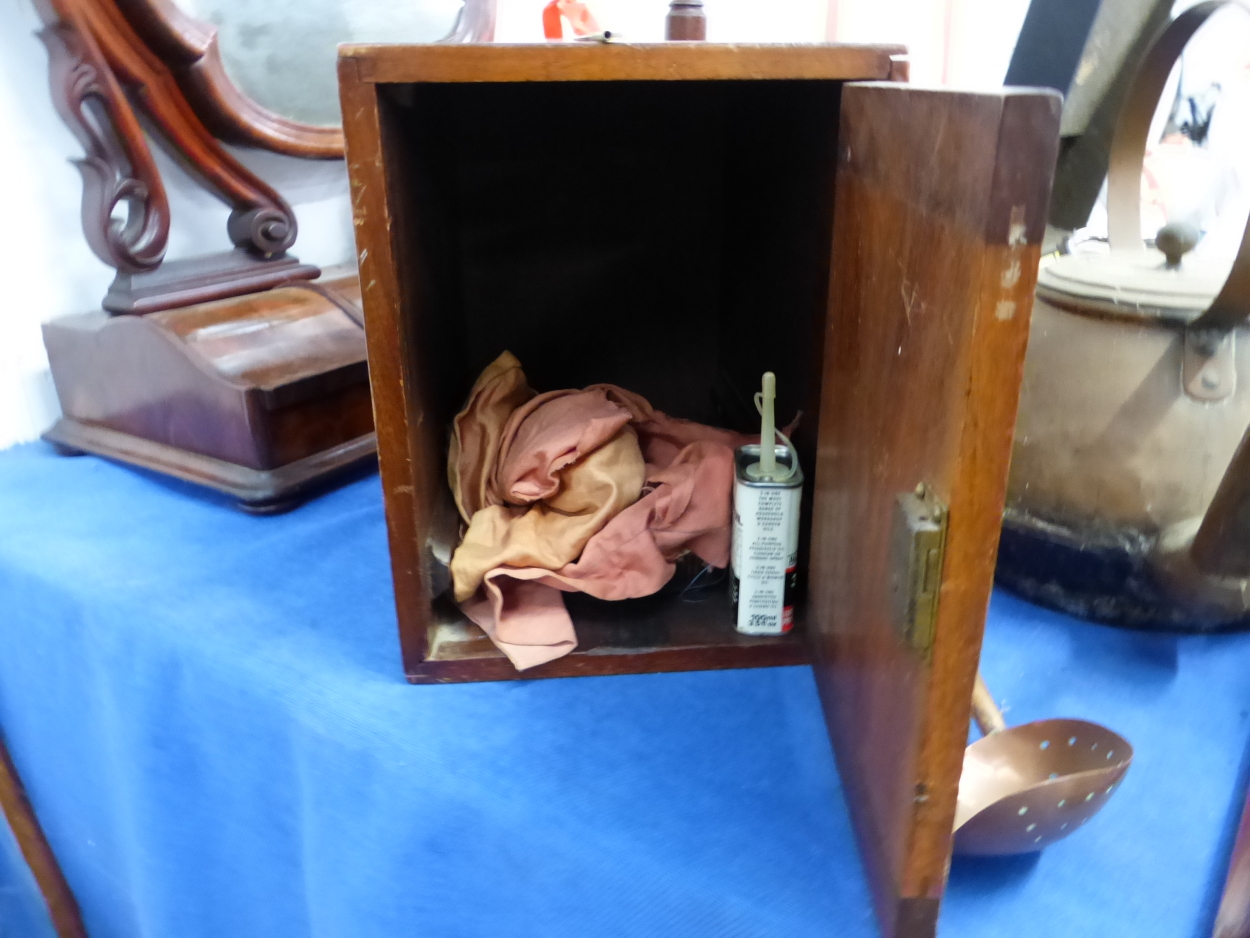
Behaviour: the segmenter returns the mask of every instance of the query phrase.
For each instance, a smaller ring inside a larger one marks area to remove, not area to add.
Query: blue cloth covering
[[[402,681],[378,482],[371,476],[279,518],[250,518],[183,485],[93,458],[64,459],[32,444],[0,455],[0,725],[95,938],[495,938],[872,936],[875,925],[808,668],[414,687]],[[950,936],[1195,936],[1208,931],[1237,814],[1250,696],[1250,639],[1147,636],[1080,624],[999,594],[991,612],[984,671],[1012,722],[1066,714],[1104,721],[1134,742],[1138,760],[1104,813],[1037,859],[955,861],[941,931]],[[0,856],[0,914],[28,887],[19,868]]]

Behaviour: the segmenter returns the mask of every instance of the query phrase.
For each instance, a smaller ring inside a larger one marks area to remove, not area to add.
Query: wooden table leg
[[[46,903],[58,938],[87,938],[78,905],[41,828],[3,741],[0,736],[0,804],[21,851],[35,878]]]

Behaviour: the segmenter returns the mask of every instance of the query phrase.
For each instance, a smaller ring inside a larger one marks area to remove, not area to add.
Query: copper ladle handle
[[[987,736],[1005,729],[1006,723],[979,671],[976,676],[972,699],[972,711],[973,717],[983,735]]]

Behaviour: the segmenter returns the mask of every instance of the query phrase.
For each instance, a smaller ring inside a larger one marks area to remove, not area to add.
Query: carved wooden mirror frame
[[[292,156],[310,158],[342,158],[344,137],[340,128],[308,124],[286,118],[256,103],[239,89],[227,75],[222,61],[216,28],[187,15],[170,0],[114,0],[145,44],[162,58],[174,76],[184,96],[210,130],[221,140],[242,145],[259,147]],[[448,43],[487,42],[494,38],[496,4],[471,0],[464,5],[451,32],[440,41]]]
[[[76,161],[84,180],[82,215],[84,234],[95,255],[119,273],[103,304],[110,312],[141,313],[263,289],[287,280],[315,277],[318,270],[287,255],[299,229],[290,203],[221,146],[223,141],[311,159],[342,159],[342,129],[293,121],[255,103],[230,80],[222,63],[216,29],[185,14],[169,0],[33,0],[45,27],[39,34],[49,48],[52,95],[59,113],[85,149],[85,158]],[[149,146],[145,130],[207,189],[232,208],[227,227],[234,252],[163,263],[171,221],[168,197]],[[494,32],[495,0],[467,0],[446,42],[491,41]]]

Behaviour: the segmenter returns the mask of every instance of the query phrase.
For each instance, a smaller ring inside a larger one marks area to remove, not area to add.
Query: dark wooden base
[[[374,456],[375,445],[363,332],[359,325],[358,280],[352,271],[309,284],[298,282],[278,289],[140,316],[110,315],[100,311],[45,322],[44,340],[64,417],[44,437],[59,449],[95,453],[218,490],[238,500],[239,507],[255,514],[282,511]]]
[[[376,435],[371,433],[275,469],[261,470],[239,465],[106,428],[82,423],[62,416],[42,437],[63,454],[90,453],[148,469],[221,492],[236,499],[240,509],[257,514],[273,514],[288,510],[340,478],[371,463],[376,457]]]
[[[446,598],[436,602],[436,620],[429,630],[427,658],[406,673],[410,684],[492,681],[781,666],[807,664],[808,654],[800,629],[782,637],[752,636],[737,633],[726,586],[698,602],[690,602],[677,595],[663,595],[609,603],[571,592],[564,597],[578,633],[578,648],[569,655],[519,673],[479,627],[470,622]]]
[[[1191,632],[1213,632],[1250,627],[1249,618],[1209,605],[1187,602],[1157,576],[1151,560],[1157,549],[1157,538],[1140,534],[1076,530],[1010,508],[1005,512],[995,575],[998,584],[1035,603],[1074,616],[1116,626]]]
[[[321,275],[318,266],[300,263],[296,256],[285,254],[265,258],[237,248],[231,251],[164,262],[155,270],[139,273],[118,272],[102,303],[104,309],[114,313],[143,314],[182,307],[267,290],[286,282],[313,279]]]

